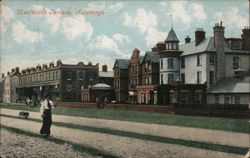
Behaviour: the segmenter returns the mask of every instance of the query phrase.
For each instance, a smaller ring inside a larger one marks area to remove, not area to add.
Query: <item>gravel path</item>
[[[123,137],[111,135],[92,132],[88,132],[80,130],[61,127],[56,126],[52,126],[52,135],[57,138],[68,140],[77,143],[85,144],[101,150],[104,150],[119,156],[119,157],[132,158],[140,157],[149,158],[161,158],[165,157],[184,158],[202,158],[206,157],[221,158],[239,158],[243,156],[238,155],[230,154],[219,152],[205,150],[194,148],[186,147],[175,145],[161,143],[146,141]],[[18,119],[5,117],[1,117],[1,124],[8,126],[26,130],[37,133],[41,127],[41,123],[36,122],[28,121],[24,119]]]
[[[22,135],[17,134],[4,129],[1,129],[0,154],[1,157],[12,158],[40,158],[44,157],[51,158],[94,158],[94,157],[85,153],[76,151],[72,149],[72,146],[68,144],[57,144],[53,142],[47,140],[43,138],[36,138],[28,136]]]
[[[80,125],[84,125],[88,126],[108,128],[120,130],[145,134],[154,135],[173,138],[189,140],[193,140],[203,142],[215,143],[220,144],[235,146],[244,147],[249,147],[250,145],[249,138],[249,134],[243,133],[228,132],[226,131],[213,130],[197,128],[184,127],[153,124],[140,123],[124,121],[98,119],[90,118],[78,117],[58,115],[53,115],[53,121],[58,122],[62,122]],[[17,116],[20,110],[16,110],[6,109],[2,108],[0,113],[15,116]],[[32,118],[41,119],[40,114],[36,112],[30,112],[30,117]]]

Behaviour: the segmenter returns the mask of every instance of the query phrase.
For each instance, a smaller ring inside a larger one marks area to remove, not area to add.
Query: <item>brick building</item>
[[[54,100],[65,101],[81,101],[81,89],[97,83],[98,81],[98,64],[94,65],[90,62],[86,65],[80,61],[77,65],[63,64],[59,59],[55,66],[53,62],[51,62],[48,67],[47,65],[39,66],[39,65],[35,68],[29,68],[21,71],[21,73],[18,77],[19,79],[19,83],[17,89],[20,98],[23,100],[27,97],[31,98],[34,96],[39,99],[39,98],[43,97],[48,94],[51,95]]]
[[[114,64],[113,70],[114,74],[114,84],[113,82],[115,93],[116,98],[115,96],[117,102],[121,102],[122,103],[127,102],[128,98],[128,74],[129,60],[127,59],[116,59],[115,63]]]
[[[136,103],[137,101],[137,91],[136,86],[142,84],[142,62],[144,57],[142,56],[140,56],[140,50],[136,48],[133,51],[129,64],[128,69],[128,102],[132,103]]]
[[[142,74],[141,79],[142,77],[142,81],[141,85],[137,85],[136,87],[137,93],[137,103],[144,104],[157,104],[157,87],[159,83],[159,56],[157,52],[146,52],[142,62]]]

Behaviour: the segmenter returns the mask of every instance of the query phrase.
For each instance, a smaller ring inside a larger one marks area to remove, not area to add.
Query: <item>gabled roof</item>
[[[128,69],[128,67],[130,60],[128,59],[116,59],[116,60],[113,68],[113,70],[116,65],[121,69]]]
[[[145,56],[139,56],[139,64],[142,64],[144,57]]]
[[[195,41],[193,41],[189,43],[180,45],[179,48],[179,49],[183,51],[183,54],[182,52],[181,56],[185,56],[194,54],[204,52],[215,52],[216,50],[214,42],[214,37],[208,37],[210,38],[206,38],[200,43],[196,46],[195,45]],[[238,50],[232,50],[224,40],[224,51],[227,53],[250,53],[250,51]]]
[[[179,41],[175,32],[172,27],[170,31],[168,34],[167,38],[165,39],[165,43],[170,42],[179,42]]]
[[[143,62],[158,63],[159,63],[159,54],[155,52],[146,52],[145,56],[144,57]]]
[[[208,89],[207,93],[250,93],[250,76],[246,77],[242,80],[237,79],[233,78],[227,78],[223,79],[214,86],[216,87],[210,87],[212,88]]]

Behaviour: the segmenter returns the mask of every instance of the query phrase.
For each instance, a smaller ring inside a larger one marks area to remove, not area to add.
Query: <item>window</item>
[[[174,66],[173,62],[173,58],[168,58],[168,69],[173,69],[174,68],[173,64]]]
[[[115,80],[115,89],[119,89],[119,80]]]
[[[197,73],[197,84],[200,84],[201,82],[201,72],[199,70]]]
[[[148,77],[148,81],[150,85],[152,82],[151,77]]]
[[[145,84],[148,85],[148,77],[145,77]]]
[[[149,62],[148,67],[148,71],[151,71],[151,64]]]
[[[72,91],[72,85],[71,84],[67,84],[67,91]]]
[[[240,58],[238,56],[234,56],[233,59],[233,69],[238,69],[240,65]]]
[[[237,95],[235,97],[235,104],[240,104],[240,97],[241,96]]]
[[[163,83],[163,74],[160,74],[160,82],[162,86]]]
[[[119,75],[119,69],[118,66],[115,70],[115,75]]]
[[[58,72],[57,70],[56,73],[56,79],[59,79]]]
[[[71,80],[71,73],[67,73],[67,80]]]
[[[171,51],[172,48],[172,44],[169,44],[168,47]]]
[[[53,75],[52,80],[55,80],[55,72],[53,72]]]
[[[83,72],[79,72],[79,80],[83,80]]]
[[[134,65],[132,65],[132,73],[136,72],[135,71]]]
[[[163,69],[163,59],[161,59],[160,62],[160,69]]]
[[[215,97],[215,104],[220,104],[220,98],[219,94],[216,94]]]
[[[173,43],[173,49],[177,49],[176,44],[177,43]]]
[[[185,68],[185,58],[183,58],[185,57],[181,58],[181,68]]]
[[[138,72],[138,67],[139,66],[135,65],[135,74],[139,73]]]
[[[215,62],[215,54],[214,53],[210,53],[209,56],[209,62],[212,66]]]
[[[183,72],[181,75],[181,80],[182,84],[185,84],[185,74]]]
[[[209,84],[212,85],[214,84],[214,71],[210,71],[209,74]]]
[[[148,68],[148,63],[145,63],[144,66],[144,72],[147,72]]]
[[[228,94],[227,96],[226,94],[224,102],[226,104],[230,104],[231,102],[231,98]]]
[[[197,66],[201,66],[200,57],[199,53],[197,56]]]
[[[173,74],[168,74],[168,84],[173,84]]]

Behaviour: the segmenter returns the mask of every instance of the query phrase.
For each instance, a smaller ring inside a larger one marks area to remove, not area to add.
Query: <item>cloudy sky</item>
[[[206,32],[207,37],[212,36],[214,24],[222,20],[226,29],[225,32],[226,37],[240,37],[242,28],[248,25],[248,6],[248,0],[224,0],[219,1],[213,0],[207,1],[203,0],[187,1],[171,1],[167,0],[163,1],[137,1],[133,0],[127,1],[64,1],[38,1],[26,0],[20,1],[15,0],[13,1],[3,1],[1,20],[1,72],[7,73],[12,68],[19,66],[21,69],[38,65],[47,64],[52,61],[56,62],[59,58],[64,63],[71,64],[75,64],[82,60],[86,64],[89,60],[94,64],[99,63],[100,65],[107,64],[111,70],[115,59],[120,58],[129,58],[133,49],[138,48],[143,52],[150,50],[157,41],[164,41],[171,27],[171,21],[173,21],[173,26],[180,41],[183,43],[185,36],[188,35],[194,40],[194,32],[196,28],[203,28]],[[31,11],[35,14],[30,15]]]

